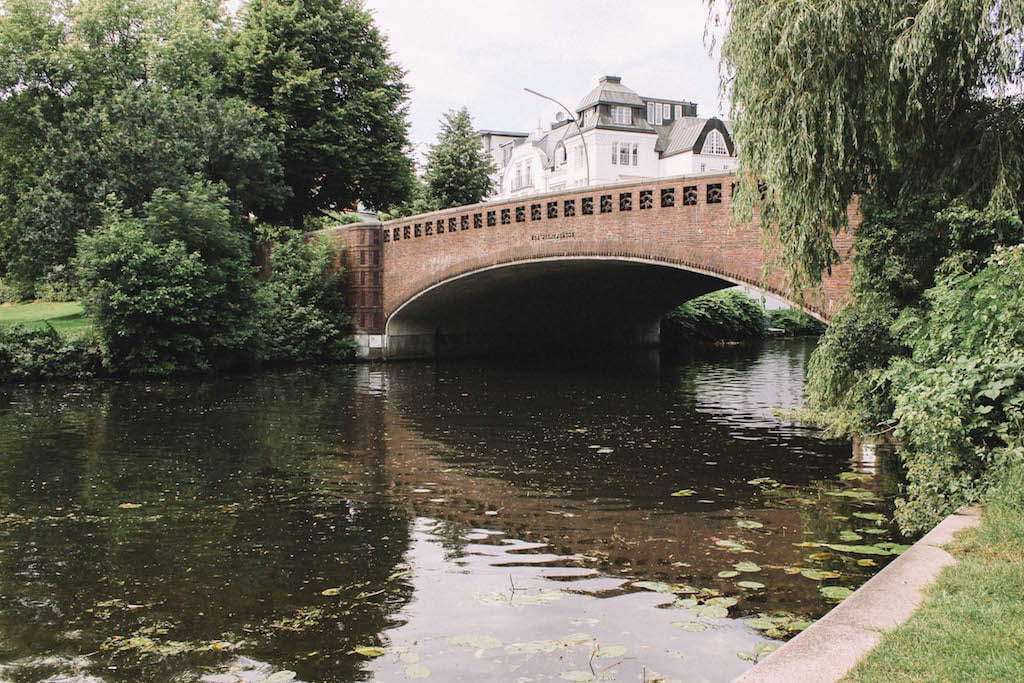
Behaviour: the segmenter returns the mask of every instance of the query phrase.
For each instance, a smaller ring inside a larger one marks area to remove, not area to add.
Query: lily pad
[[[322,591],[320,595],[330,597],[339,595],[341,592],[341,588],[329,588]]]
[[[858,545],[836,544],[825,544],[826,547],[841,553],[861,554],[872,555],[888,555],[892,554],[888,549],[874,545]]]
[[[692,489],[683,489],[670,493],[671,497],[687,497],[695,495],[697,492]]]
[[[876,512],[853,512],[853,516],[858,518],[881,523],[887,519],[883,514]]]
[[[599,647],[594,653],[594,657],[599,658],[612,659],[624,657],[629,650],[626,646],[617,645],[615,646],[605,646]]]
[[[740,601],[736,596],[719,596],[717,597],[713,597],[706,600],[705,604],[712,605],[718,605],[727,608],[734,606]]]
[[[761,567],[755,563],[747,561],[742,561],[735,564],[734,567],[735,570],[741,572],[747,572],[752,573],[761,571]]]
[[[834,571],[810,569],[804,569],[800,572],[803,577],[816,581],[819,581],[836,578],[838,578],[842,575]]]
[[[703,605],[699,605],[689,608],[690,612],[698,617],[715,618],[724,618],[728,616],[728,609],[720,605],[707,604]]]
[[[266,678],[263,683],[287,683],[294,680],[297,676],[296,672],[288,670],[281,670]]]
[[[848,530],[842,530],[840,533],[840,540],[844,542],[854,542],[858,541],[863,540],[863,536],[852,531]]]
[[[470,646],[482,650],[497,648],[502,646],[502,642],[493,636],[483,635],[467,635],[463,636],[454,636],[447,638],[448,643],[455,646]]]
[[[128,502],[125,502],[117,506],[121,509],[135,509],[140,508],[143,506],[140,504]]]
[[[740,528],[747,529],[759,529],[765,527],[762,523],[752,520],[745,519],[741,519],[736,521],[736,526]]]
[[[596,680],[595,675],[586,671],[574,670],[560,674],[561,679],[575,683],[585,683]]]
[[[779,482],[772,478],[768,477],[761,477],[746,481],[748,484],[758,486],[778,486]]]
[[[862,559],[858,559],[856,563],[859,566],[868,567],[872,567],[877,566],[877,562],[869,558],[864,558]]]
[[[521,654],[534,655],[540,653],[550,653],[565,647],[565,644],[559,641],[551,640],[538,640],[521,643],[512,643],[505,648],[508,653],[515,654]]]
[[[735,552],[748,552],[749,548],[743,544],[730,539],[719,539],[715,541],[715,545],[722,548]]]
[[[687,621],[685,622],[672,622],[673,626],[685,632],[701,632],[706,630],[707,626],[702,623],[694,621]]]
[[[758,590],[764,588],[765,584],[759,582],[751,581],[739,581],[736,585],[742,588],[753,590]]]
[[[430,677],[431,673],[430,669],[419,663],[414,663],[407,666],[405,670],[405,677],[409,679],[425,679]]]
[[[717,577],[725,579],[732,578],[738,576],[740,572],[733,570],[726,570],[718,572]]]
[[[379,657],[387,653],[387,649],[382,647],[374,646],[360,646],[353,649],[353,652],[362,656],[370,658],[374,658]]]
[[[675,592],[673,587],[667,584],[661,582],[647,581],[636,581],[631,584],[632,586],[646,590],[661,593],[673,593]]]
[[[818,589],[826,598],[841,601],[852,595],[853,591],[847,587],[839,586],[825,586]]]
[[[826,495],[864,500],[874,498],[876,497],[873,491],[860,488],[853,488],[837,491],[827,491]]]

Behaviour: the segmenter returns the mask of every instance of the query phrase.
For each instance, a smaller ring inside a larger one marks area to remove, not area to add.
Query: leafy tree
[[[225,95],[219,77],[228,54],[217,4],[201,0],[167,3],[156,0],[86,0],[68,5],[66,18],[59,7],[40,0],[15,0],[11,13],[0,16],[0,45],[5,56],[0,104],[11,125],[12,135],[0,134],[4,162],[0,162],[0,253],[5,271],[27,289],[72,260],[79,231],[92,232],[102,221],[100,206],[108,194],[116,194],[126,209],[136,209],[151,199],[157,188],[182,188],[194,173],[226,184],[236,212],[258,212],[280,204],[286,193],[277,156],[279,140],[268,131],[267,113],[238,97]]]
[[[263,285],[261,307],[261,360],[272,363],[296,363],[316,361],[336,361],[351,357],[354,349],[351,333],[351,322],[345,306],[343,272],[336,267],[337,254],[328,241],[306,241],[297,236],[274,247],[272,254],[273,269]]]
[[[272,130],[282,137],[281,157],[285,182],[292,194],[278,211],[266,213],[267,217],[301,226],[304,217],[329,209],[345,209],[360,201],[375,209],[405,200],[411,181],[411,162],[404,152],[407,146],[406,90],[401,69],[391,62],[386,43],[359,0],[253,0],[244,11],[244,23],[230,62],[240,95],[270,114]]]
[[[445,113],[437,143],[428,152],[425,179],[429,194],[439,209],[478,203],[490,194],[493,184],[491,176],[496,170],[490,155],[481,147],[472,125],[468,109],[464,107],[457,111],[453,110]]]
[[[114,372],[141,375],[163,375],[229,366],[256,355],[251,348],[256,332],[257,289],[247,236],[232,225],[227,199],[223,197],[223,189],[197,177],[177,191],[158,189],[151,200],[134,213],[114,200],[104,210],[102,227],[93,235],[83,234],[79,239],[78,267],[84,288],[83,301],[95,324],[106,366]]]

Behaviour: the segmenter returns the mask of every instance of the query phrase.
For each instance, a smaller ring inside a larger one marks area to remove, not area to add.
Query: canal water
[[[616,358],[579,358],[551,363],[515,361],[366,365],[203,379],[0,387],[0,682],[235,681],[728,681],[823,613],[905,548],[891,525],[891,483],[871,451],[828,439],[773,412],[800,405],[809,343],[772,341],[762,348],[703,361],[669,362],[652,353]]]

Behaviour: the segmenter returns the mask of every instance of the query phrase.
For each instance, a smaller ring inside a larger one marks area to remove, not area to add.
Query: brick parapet
[[[788,300],[790,291],[780,268],[768,268],[758,219],[739,227],[732,222],[733,174],[681,177],[624,183],[478,204],[388,221],[344,226],[323,232],[341,249],[340,265],[345,268],[349,303],[357,333],[382,334],[389,316],[417,295],[440,283],[496,266],[562,258],[606,258],[630,260],[686,269],[754,287]],[[851,207],[851,230],[833,239],[841,259],[817,290],[806,297],[803,308],[827,320],[840,310],[848,297],[852,271],[849,256],[853,232],[860,220],[856,204]]]

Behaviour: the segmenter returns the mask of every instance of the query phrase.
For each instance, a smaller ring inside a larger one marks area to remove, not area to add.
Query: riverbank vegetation
[[[736,203],[741,221],[757,208],[771,238],[781,246],[777,265],[789,274],[796,293],[810,290],[838,259],[851,257],[832,248],[832,236],[850,227],[849,207],[856,197],[862,219],[855,232],[852,300],[832,322],[809,367],[808,406],[835,435],[887,434],[901,441],[900,456],[908,482],[897,516],[905,531],[924,530],[961,504],[983,500],[1009,464],[1024,459],[1024,374],[1021,370],[1024,328],[1019,321],[1020,295],[1019,246],[1024,239],[1024,65],[1019,57],[1024,34],[1024,7],[990,0],[957,3],[770,3],[730,0],[715,7],[730,13],[721,47],[741,157]]]
[[[850,683],[888,683],[896,681],[1009,681],[1018,679],[1024,664],[1024,653],[1018,645],[1024,622],[1024,468],[1018,463],[1008,469],[997,485],[990,489],[981,526],[959,534],[950,550],[958,560],[957,564],[943,571],[922,607],[905,625],[884,635],[881,643],[844,680]]]
[[[834,434],[887,436],[897,441],[905,483],[896,519],[907,532],[924,530],[964,503],[986,503],[982,528],[959,541],[959,564],[944,573],[919,616],[890,636],[852,680],[1007,680],[1017,677],[1022,662],[1019,649],[1024,444],[1024,325],[1021,321],[1021,279],[1024,274],[1024,41],[1024,5],[993,0],[971,0],[958,3],[894,1],[868,4],[853,1],[794,3],[727,0],[712,5],[729,16],[721,45],[739,154],[743,157],[736,202],[743,220],[757,207],[796,291],[810,290],[839,258],[831,237],[850,227],[849,205],[856,199],[861,219],[854,238],[852,299],[831,324],[808,367],[808,405],[814,417]]]
[[[0,10],[0,231],[0,292],[4,301],[82,300],[94,333],[90,343],[99,350],[102,372],[123,375],[156,375],[342,357],[350,352],[344,302],[324,288],[338,281],[327,245],[300,245],[299,236],[360,201],[371,209],[405,201],[412,183],[411,161],[406,155],[406,86],[369,14],[357,0],[252,0],[235,16],[208,1],[10,0]],[[66,339],[46,331],[5,329],[2,342],[7,358],[23,358],[27,347],[60,346]],[[272,250],[281,272],[261,281],[257,256]],[[14,376],[50,375],[22,364]],[[314,273],[325,276],[321,285],[301,282]]]

